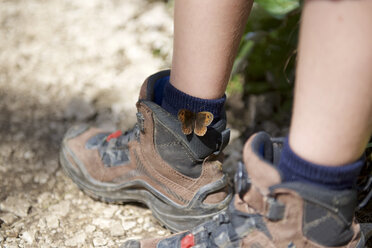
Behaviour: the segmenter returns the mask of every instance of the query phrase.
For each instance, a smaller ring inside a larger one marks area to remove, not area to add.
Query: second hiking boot
[[[110,133],[84,125],[73,127],[67,132],[63,140],[60,156],[61,165],[67,174],[80,188],[93,197],[108,202],[140,202],[146,204],[158,220],[172,231],[177,231],[189,229],[211,218],[220,212],[226,209],[232,197],[226,176],[221,171],[222,150],[227,145],[229,138],[229,131],[226,127],[226,118],[222,118],[216,123],[210,126],[204,136],[198,136],[194,134],[186,135],[182,132],[181,124],[176,117],[170,114],[155,103],[155,89],[162,86],[165,79],[169,77],[170,71],[163,71],[149,77],[142,86],[137,106],[137,123],[133,129],[127,132],[118,131]]]
[[[189,231],[173,235],[165,238],[141,240],[130,240],[124,243],[120,248],[256,248],[328,248],[332,247],[345,248],[364,248],[364,237],[360,229],[360,225],[354,221],[354,211],[356,204],[356,190],[332,190],[312,184],[299,182],[282,182],[280,174],[276,167],[280,154],[280,142],[274,141],[265,133],[261,132],[251,137],[246,144],[244,150],[244,164],[239,164],[235,179],[236,194],[227,211],[216,216],[211,220]]]

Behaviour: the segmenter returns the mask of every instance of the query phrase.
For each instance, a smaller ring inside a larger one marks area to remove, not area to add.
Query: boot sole
[[[226,179],[225,177],[210,184],[203,186],[189,203],[185,206],[180,205],[170,200],[164,195],[143,180],[137,180],[122,184],[102,183],[86,176],[82,172],[75,168],[67,158],[66,153],[71,154],[63,142],[60,154],[60,163],[64,171],[82,191],[94,199],[108,203],[113,203],[120,204],[134,202],[145,204],[151,210],[153,215],[160,223],[173,232],[177,232],[191,229],[196,226],[210,219],[215,215],[227,209],[228,204],[232,197],[231,191],[224,200],[216,204],[200,204],[207,194],[224,187]]]
[[[139,241],[137,240],[131,240],[127,241],[119,247],[122,248],[141,248],[141,245]],[[362,237],[358,243],[355,248],[365,248],[365,246],[364,237]],[[236,246],[232,246],[230,247],[234,247]]]

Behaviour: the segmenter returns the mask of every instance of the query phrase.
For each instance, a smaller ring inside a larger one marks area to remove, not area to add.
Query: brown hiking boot
[[[161,239],[151,239],[139,241],[131,240],[122,245],[121,248],[164,248],[168,247],[177,248],[214,248],[218,247],[231,248],[239,247],[250,248],[260,248],[277,247],[294,248],[349,247],[364,248],[364,237],[360,230],[360,226],[354,220],[354,209],[356,205],[356,191],[352,190],[334,191],[314,185],[297,182],[282,183],[280,174],[274,164],[279,161],[280,151],[280,142],[275,142],[265,133],[258,133],[250,138],[247,142],[244,149],[244,159],[245,165],[241,163],[238,167],[235,177],[236,194],[227,211],[219,214],[209,221],[189,231]]]
[[[172,231],[177,231],[189,229],[209,219],[226,208],[232,197],[231,191],[227,183],[227,179],[221,170],[221,151],[227,145],[229,137],[229,131],[226,127],[226,118],[224,117],[213,125],[208,126],[208,130],[204,136],[198,136],[194,134],[184,135],[181,129],[181,124],[177,118],[167,112],[154,102],[154,87],[160,87],[165,78],[169,77],[170,71],[163,71],[149,77],[142,86],[137,106],[137,123],[133,129],[127,132],[118,131],[110,134],[101,130],[83,125],[71,128],[64,137],[60,154],[60,159],[62,166],[67,174],[81,189],[94,198],[109,202],[140,202],[146,204],[158,220]]]

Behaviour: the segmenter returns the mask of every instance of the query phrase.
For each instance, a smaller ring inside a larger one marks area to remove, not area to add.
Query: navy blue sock
[[[159,87],[156,87],[155,92],[155,102],[162,106],[166,110],[173,115],[177,116],[179,109],[186,109],[196,113],[203,111],[207,111],[213,113],[214,117],[213,123],[217,122],[221,117],[221,112],[223,108],[224,104],[226,100],[226,95],[218,99],[203,99],[191,96],[179,90],[173,86],[169,82],[169,77],[166,77],[157,82],[157,86],[159,83]]]
[[[296,154],[293,151],[289,145],[287,138],[283,148],[278,168],[282,175],[282,180],[285,182],[297,181],[315,184],[331,189],[338,190],[350,189],[354,187],[358,176],[365,160],[362,158],[353,163],[342,166],[334,167],[325,166],[312,163],[301,158]]]

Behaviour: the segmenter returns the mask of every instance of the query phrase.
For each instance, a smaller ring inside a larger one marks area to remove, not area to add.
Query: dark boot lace
[[[129,156],[128,143],[133,140],[138,140],[140,135],[140,129],[137,123],[133,128],[123,133],[120,130],[112,133],[102,133],[98,134],[87,141],[86,147],[89,149],[98,149],[100,155],[103,162],[105,166],[110,167],[121,165],[125,163],[129,162]]]
[[[138,124],[135,124],[133,128],[127,131],[126,131],[116,138],[116,140],[112,139],[111,139],[108,141],[110,144],[111,140],[114,140],[114,145],[112,145],[116,147],[116,149],[125,148],[127,148],[127,144],[131,141],[135,139],[138,140],[140,135],[140,130],[138,126]],[[107,137],[106,140],[107,142]]]

